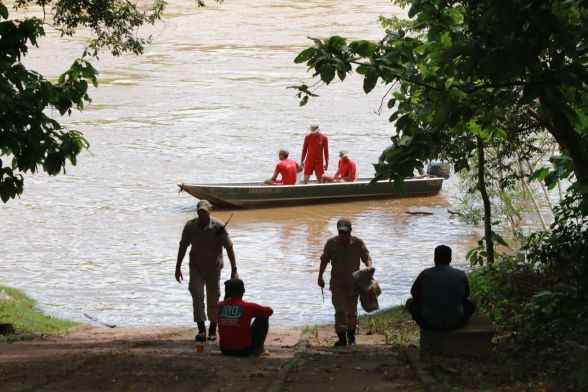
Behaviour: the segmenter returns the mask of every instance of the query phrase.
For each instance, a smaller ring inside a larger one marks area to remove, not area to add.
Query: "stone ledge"
[[[472,317],[467,325],[460,329],[444,331],[436,331],[420,330],[420,350],[427,353],[458,357],[469,357],[487,360],[493,359],[494,355],[492,344],[492,338],[495,334],[495,330],[489,318],[485,316],[478,315]]]

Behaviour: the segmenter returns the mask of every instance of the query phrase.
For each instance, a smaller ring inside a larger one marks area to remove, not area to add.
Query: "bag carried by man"
[[[381,294],[381,290],[379,284],[373,277],[375,270],[374,266],[363,269],[361,269],[353,273],[353,276],[356,288],[359,293],[360,304],[364,310],[368,313],[379,309],[379,306],[377,297]]]

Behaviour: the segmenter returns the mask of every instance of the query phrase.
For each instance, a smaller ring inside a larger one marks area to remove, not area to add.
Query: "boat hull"
[[[370,179],[360,179],[352,183],[340,183],[320,184],[312,183],[304,185],[280,186],[270,186],[257,183],[236,183],[191,185],[187,184],[178,184],[180,189],[199,199],[206,199],[217,207],[242,208],[253,208],[336,202],[354,200],[395,198],[402,197],[428,196],[437,194],[441,190],[443,178],[419,178],[404,180],[401,186],[397,187],[393,181],[370,183]]]

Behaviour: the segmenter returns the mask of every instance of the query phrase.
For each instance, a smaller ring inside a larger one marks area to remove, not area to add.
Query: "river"
[[[37,300],[41,309],[50,315],[87,323],[84,313],[120,326],[190,325],[192,318],[187,282],[178,285],[173,276],[178,244],[184,223],[195,216],[196,199],[177,192],[176,183],[262,180],[271,176],[280,146],[290,148],[292,158],[299,160],[302,142],[309,124],[316,122],[330,138],[331,168],[335,167],[338,149],[345,148],[357,163],[360,175],[367,176],[393,131],[386,109],[377,114],[385,88],[379,88],[366,97],[359,77],[318,90],[320,96],[301,108],[293,90],[286,88],[310,77],[303,65],[293,64],[294,56],[311,43],[306,36],[321,37],[337,34],[353,38],[379,39],[383,33],[377,19],[379,15],[403,14],[386,0],[335,1],[263,0],[253,2],[240,0],[197,10],[193,1],[171,1],[164,21],[152,29],[154,40],[143,56],[99,57],[100,87],[90,92],[93,101],[84,112],[63,119],[63,123],[84,133],[92,147],[80,155],[78,166],[68,166],[66,176],[26,175],[23,197],[0,206],[0,284],[21,288]],[[398,305],[408,296],[410,285],[420,270],[431,265],[434,246],[445,242],[454,249],[454,264],[466,267],[464,257],[481,230],[463,225],[448,213],[456,190],[456,178],[451,178],[439,196],[286,208],[212,212],[222,220],[235,213],[228,227],[235,249],[240,274],[246,285],[246,299],[274,307],[273,324],[283,327],[331,322],[334,318],[328,290],[323,301],[316,281],[320,255],[326,239],[336,234],[335,223],[340,216],[351,217],[355,235],[363,239],[370,250],[382,290],[380,306]],[[80,39],[61,39],[52,31],[26,59],[27,65],[54,78],[82,51]],[[408,209],[430,211],[432,215],[406,215]],[[229,268],[224,268],[221,280],[229,276]]]

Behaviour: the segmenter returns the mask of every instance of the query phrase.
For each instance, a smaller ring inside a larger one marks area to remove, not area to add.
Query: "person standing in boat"
[[[324,173],[328,168],[329,155],[328,148],[328,138],[325,134],[321,133],[319,126],[316,124],[312,124],[309,129],[310,133],[305,136],[301,158],[301,163],[304,170],[303,184],[307,184],[312,173],[315,173],[318,183],[322,183],[322,177]]]
[[[276,165],[274,173],[271,179],[264,180],[264,183],[268,185],[292,185],[296,184],[297,178],[297,173],[302,172],[302,167],[295,161],[289,158],[289,152],[286,148],[279,149],[279,161]],[[281,175],[281,179],[277,180],[278,175]]]
[[[179,247],[175,272],[175,277],[179,284],[183,279],[181,267],[187,248],[191,246],[189,257],[189,291],[192,297],[193,307],[193,319],[197,324],[198,330],[195,340],[200,341],[207,341],[205,322],[207,313],[210,321],[208,336],[208,340],[217,341],[217,306],[220,296],[220,277],[223,266],[223,255],[222,248],[225,247],[231,266],[231,279],[238,279],[236,260],[231,239],[225,228],[225,224],[216,218],[210,216],[212,206],[209,201],[202,199],[197,204],[197,211],[198,217],[187,222],[184,227]],[[204,301],[205,296],[204,289],[206,288],[206,313]]]
[[[357,324],[357,309],[359,294],[355,287],[353,273],[360,269],[360,260],[368,267],[372,267],[372,261],[365,244],[360,238],[351,235],[352,227],[350,220],[343,218],[338,220],[337,225],[338,235],[328,239],[320,259],[320,266],[318,278],[318,284],[322,289],[325,285],[323,275],[328,264],[331,263],[330,289],[332,293],[332,302],[335,309],[335,328],[338,338],[335,347],[341,347],[355,344],[355,336]]]
[[[322,181],[323,183],[342,182],[354,182],[356,179],[356,165],[354,161],[349,158],[347,150],[343,149],[339,152],[340,159],[338,163],[338,169],[334,176],[330,176],[324,175]]]

